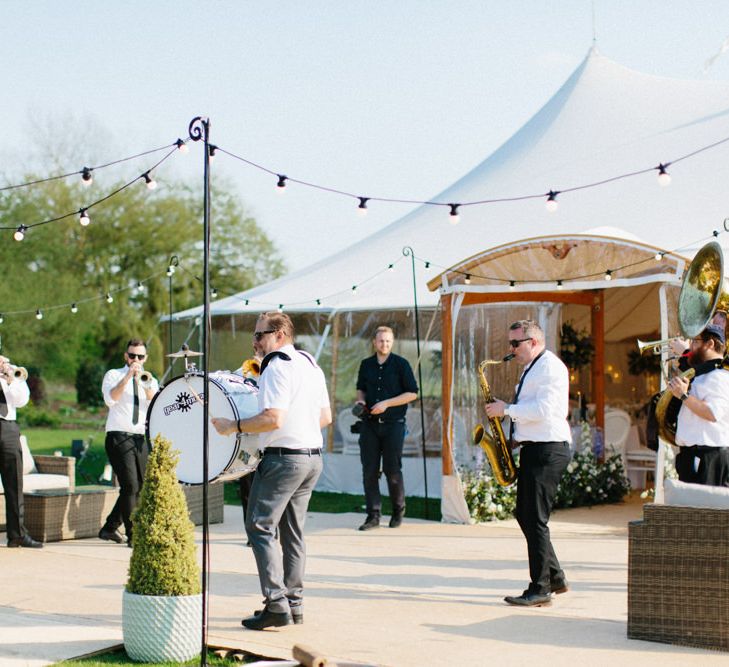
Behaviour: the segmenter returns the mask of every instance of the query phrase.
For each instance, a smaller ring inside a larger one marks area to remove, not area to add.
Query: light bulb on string
[[[387,265],[389,266],[387,267],[389,272],[393,272],[394,270],[394,264],[390,263],[392,264]]]
[[[352,292],[355,293],[357,292],[357,285],[353,285],[351,289]]]
[[[16,230],[13,235],[14,240],[20,242],[25,238],[25,234],[27,230],[27,226],[21,224]]]
[[[157,188],[157,183],[151,176],[148,171],[142,175],[145,182],[146,186],[149,190],[153,190]]]
[[[216,299],[218,295],[217,289],[216,289],[213,287],[211,287],[211,289],[210,294],[212,299]]]
[[[180,138],[178,138],[174,144],[178,147],[177,148],[181,153],[185,154],[189,152],[189,148],[185,142]]]
[[[112,295],[110,294],[112,293],[107,293],[105,296],[107,303],[111,304],[113,301],[114,300]]]
[[[208,153],[210,162],[211,161],[215,158],[217,149],[217,146],[210,144],[209,146]]]
[[[249,299],[245,299],[244,305],[248,306],[249,304]]]
[[[70,309],[72,314],[76,314],[78,312],[78,308],[76,303],[73,303]]]
[[[41,310],[37,308],[35,316],[37,320],[42,320],[43,318],[43,314]]]
[[[84,167],[81,173],[82,185],[86,186],[86,187],[90,186],[93,182],[93,177],[90,168]]]
[[[557,283],[557,288],[558,290],[562,290],[563,288],[563,282],[562,280],[558,280]]]
[[[86,208],[82,208],[79,212],[79,224],[84,227],[88,226],[90,223],[90,217],[88,213]]]
[[[424,266],[424,270],[429,272],[431,265],[429,261],[426,261]]]
[[[143,285],[141,282],[137,282],[135,289],[136,293],[141,294],[143,291]]]
[[[658,172],[657,176],[657,180],[660,186],[664,187],[668,186],[671,182],[671,175],[667,171],[668,164],[660,163],[657,168]]]
[[[456,225],[460,220],[460,215],[458,211],[460,204],[450,203],[452,204],[448,204],[450,207],[449,220],[452,225]]]
[[[509,283],[509,287],[510,291],[514,291],[515,289],[516,284],[514,280],[510,280]]]
[[[558,207],[558,203],[556,199],[559,192],[550,190],[548,194],[547,200],[545,206],[548,212],[553,213],[557,211]]]
[[[166,270],[166,274],[168,277],[172,276],[175,272],[175,265],[171,264],[169,264]]]
[[[284,305],[283,304],[279,304],[278,309],[277,307],[277,312],[282,313],[284,309]]]
[[[466,274],[465,277],[464,282],[466,285],[470,285],[471,283],[471,276],[470,274]]]
[[[316,304],[317,306],[321,306],[321,299],[316,299]]]
[[[4,320],[4,318],[1,312],[0,315],[0,324],[2,324]]]
[[[661,251],[660,251],[655,254],[655,260],[659,262],[663,260],[665,253]]]
[[[278,179],[276,192],[281,195],[285,193],[286,189],[286,184],[287,176],[282,174],[277,174]]]
[[[604,278],[605,281],[611,281],[612,279],[612,270],[608,269],[605,273]]]
[[[370,199],[366,197],[358,197],[359,203],[357,208],[357,212],[360,217],[366,217],[368,212],[367,203]]]

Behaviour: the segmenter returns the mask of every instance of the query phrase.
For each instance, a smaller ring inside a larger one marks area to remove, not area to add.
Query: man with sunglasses
[[[258,350],[265,355],[261,364],[258,399],[259,414],[238,421],[213,417],[211,421],[218,432],[224,435],[239,433],[260,433],[261,459],[254,476],[245,518],[246,530],[256,561],[261,589],[265,602],[264,607],[241,622],[244,627],[255,630],[303,623],[303,579],[305,564],[305,545],[303,531],[310,497],[322,470],[322,429],[332,422],[329,398],[323,373],[311,355],[294,347],[294,326],[287,314],[267,311],[259,316],[254,335]]]
[[[160,388],[153,376],[148,383],[142,384],[139,379],[147,356],[146,346],[143,340],[135,338],[129,341],[124,356],[126,363],[124,367],[107,371],[102,381],[102,394],[109,411],[106,423],[105,449],[110,463],[120,485],[119,496],[99,533],[99,538],[121,544],[125,541],[117,529],[124,523],[127,545],[132,547],[132,510],[136,507],[144,478],[149,449],[145,437],[145,427],[147,412],[152,399]]]
[[[544,333],[540,326],[532,320],[519,320],[509,327],[509,341],[515,360],[524,367],[513,401],[510,405],[500,400],[484,405],[489,418],[508,416],[512,419],[513,445],[521,446],[517,487],[516,517],[527,542],[530,576],[530,585],[520,596],[505,596],[505,602],[517,606],[550,606],[552,593],[567,593],[568,585],[551,543],[548,522],[559,482],[571,458],[570,451],[571,432],[567,418],[569,407],[569,376],[567,366],[555,355],[546,349]]]
[[[675,467],[680,481],[705,485],[729,487],[729,443],[726,432],[726,426],[729,419],[729,372],[723,368],[722,362],[726,349],[725,318],[722,314],[706,327],[700,335],[690,341],[688,361],[697,372],[689,387],[689,380],[680,376],[672,378],[669,383],[671,394],[682,401],[678,416],[676,434],[676,444],[681,448],[675,459]]]

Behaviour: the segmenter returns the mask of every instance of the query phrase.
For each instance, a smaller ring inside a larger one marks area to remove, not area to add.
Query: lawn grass
[[[56,663],[50,667],[109,667],[127,665],[146,665],[150,667],[190,667],[200,664],[200,655],[185,663],[173,662],[167,662],[143,663],[135,662],[128,657],[124,649],[113,649],[106,653],[95,654],[85,658],[67,660]],[[207,664],[213,667],[229,667],[254,662],[262,659],[262,657],[242,651],[231,651],[229,656],[219,656],[213,649],[209,649],[207,655]]]

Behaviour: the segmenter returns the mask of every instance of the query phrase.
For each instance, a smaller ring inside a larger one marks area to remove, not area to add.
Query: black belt
[[[275,447],[266,447],[263,451],[263,455],[275,454],[278,455],[307,455],[312,456],[321,455],[322,451],[321,448],[307,448],[299,449]]]
[[[405,423],[405,418],[396,419],[392,419],[388,420],[374,416],[370,416],[369,419],[373,422],[383,424]]]
[[[562,445],[569,446],[569,443],[566,441],[516,441],[516,445],[521,446],[532,446],[555,445]]]

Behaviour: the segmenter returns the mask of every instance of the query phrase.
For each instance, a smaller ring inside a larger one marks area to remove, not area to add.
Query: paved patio
[[[311,514],[307,526],[309,551],[305,624],[262,633],[241,628],[240,619],[259,607],[261,599],[252,551],[243,545],[241,508],[226,506],[225,522],[211,527],[211,554],[209,644],[243,649],[265,656],[290,659],[294,643],[315,647],[332,660],[395,667],[546,664],[553,665],[661,665],[726,665],[728,654],[627,639],[627,521],[641,517],[640,503],[627,504],[556,512],[551,523],[554,543],[573,588],[568,594],[557,596],[551,608],[517,609],[503,604],[502,597],[525,588],[527,567],[524,542],[515,520],[478,526],[457,526],[407,519],[399,530],[386,528],[362,534],[355,529],[363,517],[357,514]],[[5,534],[0,536],[0,666],[40,666],[121,643],[121,598],[130,552],[125,546],[90,539],[50,543],[43,550],[5,549]]]

